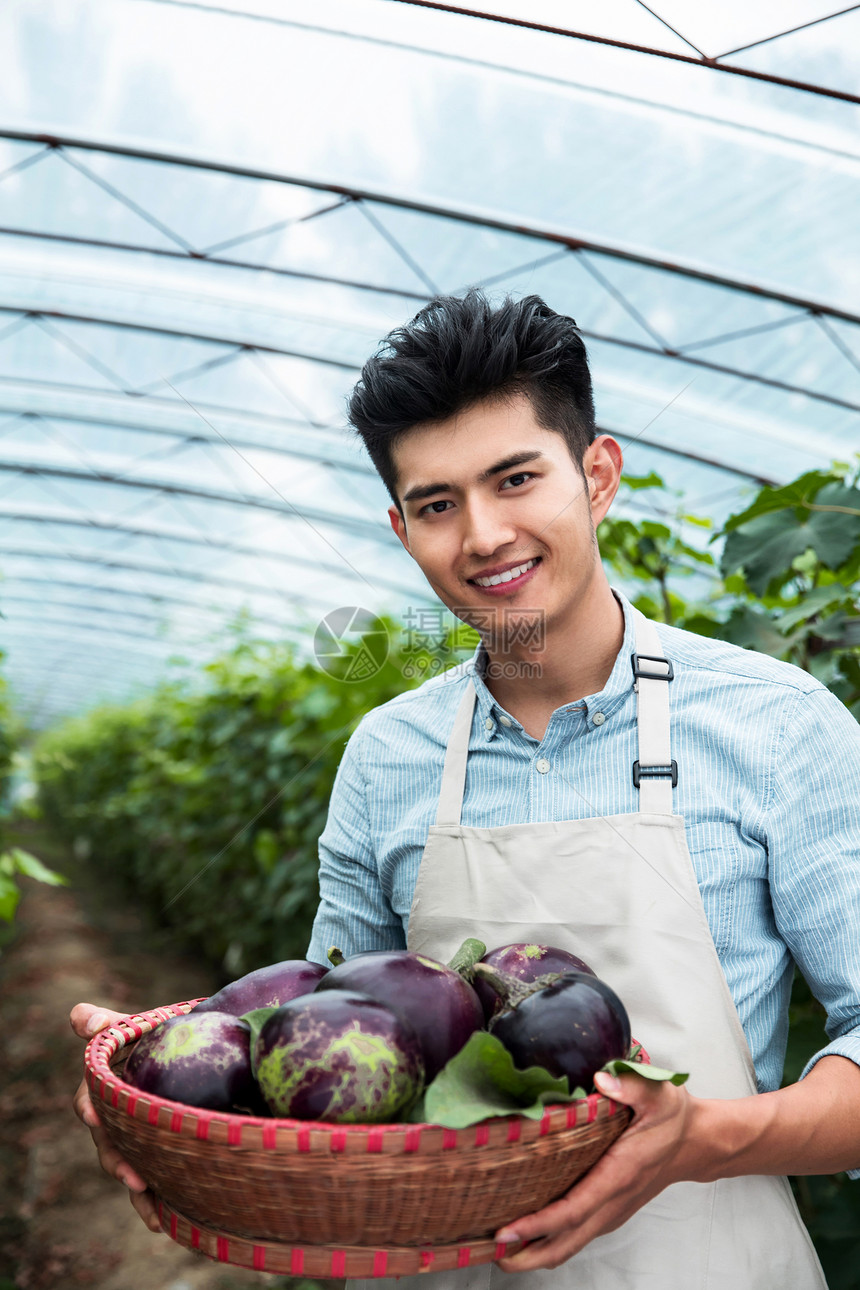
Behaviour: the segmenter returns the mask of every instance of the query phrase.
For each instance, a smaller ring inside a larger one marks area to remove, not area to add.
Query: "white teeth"
[[[537,559],[535,558],[520,566],[518,566],[499,575],[494,575],[490,577],[480,578],[473,579],[475,583],[480,586],[487,587],[499,585],[510,581],[521,575],[533,567],[537,563]]]

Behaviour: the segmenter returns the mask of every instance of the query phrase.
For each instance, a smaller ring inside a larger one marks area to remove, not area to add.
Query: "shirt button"
[[[593,715],[592,720],[594,725],[599,726],[603,724],[606,720],[605,715],[601,712],[597,712]]]
[[[499,721],[502,726],[506,728],[511,727],[512,723],[510,719],[506,716],[500,714]]]
[[[550,769],[550,762],[542,757],[536,763],[536,768],[539,773],[546,774]]]
[[[484,721],[485,728],[488,732],[492,732],[494,729],[494,722],[492,718],[488,717]]]

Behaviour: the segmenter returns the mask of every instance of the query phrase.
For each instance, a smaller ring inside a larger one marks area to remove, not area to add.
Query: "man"
[[[589,1290],[681,1290],[681,1286],[808,1290],[825,1284],[784,1175],[828,1173],[860,1165],[860,854],[859,727],[836,699],[805,673],[779,662],[644,620],[606,581],[594,535],[618,488],[622,453],[612,437],[596,434],[586,355],[574,324],[533,297],[492,308],[480,292],[434,301],[367,362],[349,413],[392,496],[391,526],[444,604],[483,635],[475,659],[370,713],[344,752],[320,849],[321,902],[308,957],[322,962],[331,943],[352,952],[405,945],[445,959],[467,933],[494,945],[532,939],[571,949],[589,962],[626,1001],[635,1033],[658,1063],[691,1070],[688,1088],[598,1075],[599,1090],[634,1109],[634,1123],[569,1195],[497,1235],[529,1243],[501,1264],[436,1277],[438,1289],[497,1286]],[[831,1044],[812,1058],[800,1084],[779,1090],[793,959],[828,1010]],[[137,1208],[152,1218],[142,1187],[93,1126],[105,1167],[129,1182]],[[91,1012],[80,1005],[72,1019],[82,1035]],[[78,1111],[92,1125],[92,1110],[81,1096]]]

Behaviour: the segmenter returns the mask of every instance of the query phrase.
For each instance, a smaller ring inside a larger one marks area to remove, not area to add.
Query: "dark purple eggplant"
[[[404,1118],[424,1089],[424,1066],[419,1042],[414,1030],[390,1009],[365,995],[340,989],[298,997],[274,1011],[264,1023],[254,1046],[254,1067],[261,1092],[273,1115],[338,1123],[378,1123]]]
[[[581,1086],[586,1092],[592,1091],[594,1074],[610,1060],[628,1057],[631,1041],[630,1024],[623,1002],[605,982],[593,975],[573,972],[560,975],[553,982],[526,995],[516,1005],[498,1014],[489,1027],[510,1052],[518,1069],[539,1065],[555,1076],[568,1075],[571,1090]]]
[[[428,1083],[463,1046],[474,1031],[484,1027],[483,1011],[475,990],[458,972],[431,958],[408,951],[371,951],[356,955],[332,968],[317,986],[317,993],[338,989],[359,991],[388,1006],[415,1029],[421,1046]]]
[[[491,950],[482,957],[481,962],[521,981],[531,983],[546,975],[572,971],[595,975],[590,966],[573,954],[555,947],[531,943],[514,943]],[[472,983],[481,1002],[487,1023],[503,1006],[503,999],[492,986],[492,980],[476,975]]]
[[[189,1105],[219,1111],[248,1111],[256,1115],[265,1111],[251,1069],[249,1024],[231,1015],[209,1011],[196,1017],[193,1013],[168,1019],[138,1039],[126,1062],[123,1075],[126,1081],[142,1091]]]
[[[254,971],[228,984],[211,997],[198,1003],[192,1011],[201,1013],[215,1011],[227,1013],[239,1017],[258,1008],[279,1006],[295,998],[313,991],[328,969],[321,965],[303,960],[286,960]]]

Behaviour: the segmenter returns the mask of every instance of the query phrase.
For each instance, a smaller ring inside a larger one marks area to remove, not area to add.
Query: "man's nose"
[[[487,557],[516,540],[517,532],[516,526],[501,513],[501,507],[476,502],[464,507],[465,524],[463,538],[463,551],[465,555]]]

